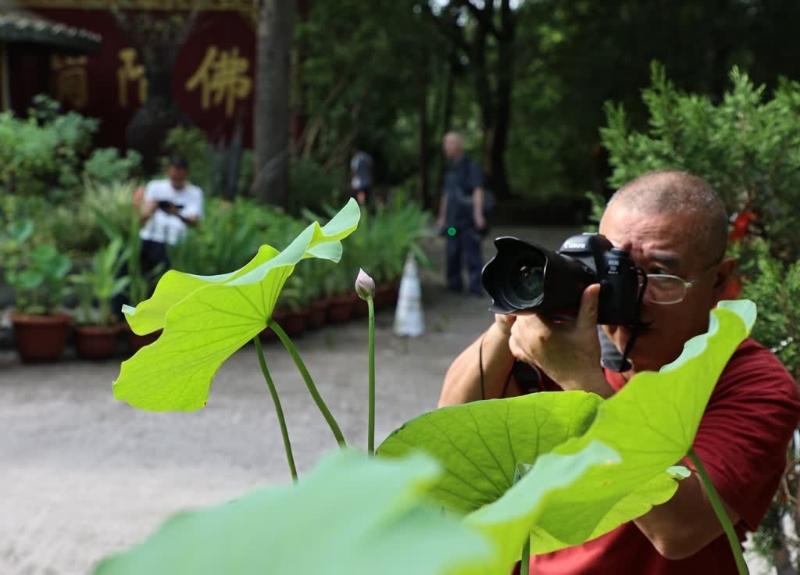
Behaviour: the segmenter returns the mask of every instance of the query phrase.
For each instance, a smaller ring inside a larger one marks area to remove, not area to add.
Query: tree
[[[461,56],[467,60],[473,86],[475,100],[480,112],[482,139],[481,159],[486,170],[489,185],[500,198],[510,194],[505,158],[511,115],[511,107],[514,78],[514,62],[516,27],[516,11],[512,8],[510,0],[474,2],[470,0],[451,0],[439,9],[433,1],[425,4],[426,11],[436,22],[439,29]]]
[[[288,207],[290,144],[290,63],[293,32],[293,0],[259,0],[258,11],[256,94],[254,121],[254,160],[255,177],[253,185],[253,194],[262,201],[283,207]]]

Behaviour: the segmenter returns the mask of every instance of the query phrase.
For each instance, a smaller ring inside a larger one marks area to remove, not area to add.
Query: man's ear
[[[732,258],[726,258],[720,263],[716,273],[714,287],[714,296],[716,300],[734,299],[738,298],[741,291],[741,283],[736,272],[738,261]]]

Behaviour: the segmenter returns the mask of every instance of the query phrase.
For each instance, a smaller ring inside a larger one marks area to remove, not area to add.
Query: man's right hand
[[[495,314],[495,323],[497,327],[506,337],[510,337],[511,333],[511,329],[517,317],[513,315]]]

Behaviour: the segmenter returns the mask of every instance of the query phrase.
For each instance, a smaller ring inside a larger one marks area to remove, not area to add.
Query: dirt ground
[[[252,348],[248,345],[231,358],[217,374],[207,408],[194,413],[164,414],[140,412],[112,399],[111,384],[118,372],[119,361],[96,363],[68,360],[53,365],[21,366],[11,351],[0,352],[0,574],[85,574],[99,558],[140,541],[168,516],[181,509],[221,502],[261,484],[288,481],[289,477],[274,412]],[[438,273],[425,276],[424,291],[427,333],[418,339],[400,339],[391,334],[393,311],[379,313],[377,340],[377,439],[381,439],[406,420],[435,407],[442,379],[449,363],[489,322],[488,301],[445,293]],[[363,446],[366,442],[367,331],[365,319],[339,328],[328,327],[297,340],[301,352],[350,443]],[[276,343],[266,347],[267,359],[281,394],[301,473],[335,444],[286,352]],[[512,230],[521,236],[553,246],[567,235],[568,229]],[[439,249],[433,260],[442,262]]]

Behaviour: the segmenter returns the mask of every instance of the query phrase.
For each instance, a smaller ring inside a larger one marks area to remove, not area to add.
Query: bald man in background
[[[623,186],[610,200],[598,229],[615,247],[627,250],[636,264],[648,274],[648,286],[642,306],[642,318],[647,325],[628,356],[632,366],[628,372],[618,373],[602,368],[597,319],[599,284],[585,289],[576,321],[557,325],[535,315],[497,316],[489,329],[454,361],[446,376],[440,399],[440,407],[486,398],[507,397],[530,391],[517,375],[519,364],[535,369],[538,390],[584,390],[609,398],[639,371],[656,370],[679,357],[685,341],[708,330],[709,311],[716,306],[730,280],[736,262],[726,258],[727,219],[723,203],[708,182],[686,172],[664,171],[644,175]],[[774,355],[751,338],[741,344],[723,371],[705,411],[693,447],[709,472],[741,539],[758,526],[779,484],[786,462],[786,448],[800,417],[800,400],[796,383]],[[531,558],[531,572],[544,575],[644,573],[650,575],[706,575],[737,573],[729,546],[699,478],[694,474],[681,482],[674,497],[641,517],[586,544]],[[626,326],[603,326],[602,333],[621,352],[632,335]]]
[[[482,296],[481,273],[482,268],[481,235],[486,228],[483,208],[484,202],[483,177],[479,166],[464,153],[463,139],[458,132],[449,132],[443,138],[443,150],[447,163],[437,225],[446,234],[446,283],[448,290],[458,293],[463,292],[463,281],[462,272],[465,263],[467,271],[467,293],[476,296]]]

